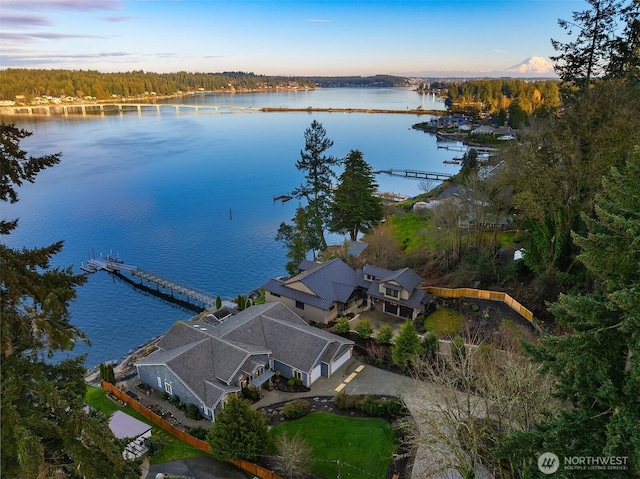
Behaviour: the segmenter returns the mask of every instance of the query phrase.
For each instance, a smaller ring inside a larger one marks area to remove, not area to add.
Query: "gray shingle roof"
[[[323,310],[328,310],[335,301],[346,303],[359,284],[355,271],[340,259],[336,258],[325,263],[312,263],[305,260],[299,265],[303,272],[285,281],[272,279],[263,286],[265,290],[296,301],[300,301]],[[291,286],[301,282],[311,293],[300,291]]]
[[[136,362],[136,366],[163,365],[170,369],[204,403],[213,408],[226,392],[239,390],[232,383],[242,368],[254,368],[256,364],[264,364],[268,356],[305,372],[309,372],[321,361],[327,362],[336,357],[337,352],[343,352],[352,346],[353,342],[311,326],[284,305],[276,302],[251,307],[217,325],[204,325],[199,321],[177,322],[158,343],[159,349]]]
[[[422,279],[419,275],[409,268],[405,268],[393,272],[389,275],[380,279],[380,282],[384,282],[393,281],[397,282],[402,288],[408,291],[412,291],[412,290],[420,285],[422,281]]]

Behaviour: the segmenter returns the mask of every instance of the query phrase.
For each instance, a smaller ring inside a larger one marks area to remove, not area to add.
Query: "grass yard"
[[[441,337],[460,332],[462,327],[463,319],[463,315],[458,311],[453,309],[441,307],[431,314],[425,319],[424,325],[426,330],[433,332],[436,336]]]
[[[420,249],[435,249],[435,244],[428,233],[432,227],[431,223],[427,216],[421,216],[410,213],[392,216],[387,223],[391,233],[398,245],[402,248],[405,253],[410,253]]]
[[[164,443],[165,445],[161,452],[150,458],[150,464],[156,464],[189,457],[206,456],[207,454],[185,443],[153,423],[130,407],[122,407],[109,399],[103,389],[90,386],[88,386],[85,399],[87,404],[96,409],[110,416],[115,410],[120,410],[152,426],[152,438],[158,439]]]
[[[387,422],[378,418],[355,418],[317,412],[297,420],[276,425],[270,432],[272,438],[285,433],[292,438],[299,432],[313,451],[312,455],[314,463],[310,472],[325,478],[359,479],[384,478],[396,448],[393,437],[393,430]],[[338,469],[337,460],[341,461],[341,470]]]

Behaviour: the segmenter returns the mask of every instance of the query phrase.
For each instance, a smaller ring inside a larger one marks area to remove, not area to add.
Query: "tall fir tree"
[[[16,249],[0,243],[0,303],[2,358],[0,367],[1,433],[1,468],[3,477],[27,478],[72,477],[139,478],[139,464],[125,461],[122,455],[124,445],[112,435],[107,417],[100,413],[85,411],[84,357],[57,362],[51,360],[55,352],[72,350],[76,341],[86,341],[84,334],[69,322],[68,305],[76,296],[76,287],[84,283],[84,277],[74,274],[70,268],[50,268],[51,258],[62,249],[62,241],[42,248]],[[18,202],[17,188],[25,182],[34,182],[39,171],[59,163],[61,154],[31,157],[20,147],[20,141],[32,134],[11,124],[2,123],[0,127],[2,144],[0,160],[0,200]],[[1,235],[9,235],[18,225],[17,220],[3,219],[0,224]]]
[[[339,233],[349,233],[351,241],[356,241],[359,232],[365,232],[380,222],[384,216],[384,209],[381,199],[375,196],[378,186],[373,175],[371,166],[365,161],[361,152],[357,150],[351,150],[344,160],[344,170],[339,179],[338,185],[334,192],[334,199],[331,210],[330,230]]]
[[[327,246],[324,235],[324,231],[329,219],[329,211],[332,199],[332,183],[336,175],[332,168],[340,164],[340,160],[332,156],[325,154],[333,145],[321,123],[314,120],[309,128],[304,131],[305,149],[300,152],[300,159],[295,163],[298,170],[305,172],[305,182],[291,193],[297,198],[306,200],[310,227],[316,232],[310,237],[314,240],[309,246],[314,252],[314,257],[316,251],[324,251]]]
[[[559,19],[557,23],[571,35],[574,30],[578,30],[577,37],[573,40],[565,43],[552,39],[552,46],[559,54],[550,58],[556,62],[555,69],[562,80],[576,83],[582,85],[589,85],[592,79],[605,74],[612,59],[611,39],[615,37],[616,23],[624,2],[620,0],[585,0],[592,7],[586,10],[573,12],[572,21]]]

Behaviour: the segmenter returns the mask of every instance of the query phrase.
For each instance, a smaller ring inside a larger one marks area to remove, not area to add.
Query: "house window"
[[[400,293],[396,290],[388,288],[385,288],[385,295],[390,297],[397,298],[398,298],[399,294]]]
[[[335,303],[334,303],[330,306],[329,310],[334,310],[335,308]]]
[[[298,309],[304,310],[304,303],[300,301],[296,301],[295,303],[295,307]]]
[[[370,281],[374,281],[375,279],[375,277],[374,276],[370,274],[366,274],[366,280]]]
[[[300,380],[302,380],[302,372],[298,370],[294,370],[293,373],[294,378],[296,378]]]
[[[165,382],[165,390],[168,394],[172,395],[172,387],[170,383]]]
[[[160,377],[158,375],[157,379],[158,387],[160,390],[162,387],[162,381]]]
[[[273,293],[269,293],[272,295],[270,296],[277,297],[281,297],[281,295],[279,294]]]

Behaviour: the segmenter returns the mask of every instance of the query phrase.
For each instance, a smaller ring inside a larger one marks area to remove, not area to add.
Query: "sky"
[[[557,24],[558,18],[570,19],[573,11],[587,9],[585,0],[294,0],[0,0],[0,68],[56,68],[113,72],[140,70],[163,73],[180,71],[195,72],[243,71],[266,75],[307,76],[329,76],[391,74],[413,76],[432,74],[467,75],[496,75],[532,56],[547,58],[554,54],[550,38],[566,41],[566,33]]]

